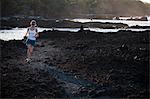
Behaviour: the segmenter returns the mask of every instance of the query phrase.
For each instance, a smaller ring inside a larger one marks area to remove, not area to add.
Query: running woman
[[[32,26],[28,27],[27,32],[25,35],[25,38],[27,36],[26,44],[28,49],[27,50],[27,56],[26,61],[29,62],[31,61],[31,56],[33,51],[34,45],[35,47],[36,38],[40,36],[39,35],[37,28],[37,25],[35,20],[32,20],[30,23],[30,25]]]

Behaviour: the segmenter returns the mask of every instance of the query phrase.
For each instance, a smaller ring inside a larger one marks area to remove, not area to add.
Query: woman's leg
[[[31,49],[32,45],[30,44],[28,45],[27,54],[27,58],[31,58]]]
[[[30,46],[30,50],[29,48],[30,56],[30,58],[33,52],[33,48],[34,48],[31,44]]]

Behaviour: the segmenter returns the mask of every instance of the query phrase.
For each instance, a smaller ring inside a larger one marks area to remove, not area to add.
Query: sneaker
[[[31,60],[30,58],[26,58],[26,62],[28,63],[32,61]]]

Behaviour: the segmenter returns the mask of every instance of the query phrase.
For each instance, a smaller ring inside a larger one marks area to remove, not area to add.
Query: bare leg
[[[30,44],[28,45],[27,54],[27,58],[31,58],[31,54],[30,50],[32,46]]]
[[[33,52],[33,46],[31,45],[29,49],[30,55],[30,59]]]

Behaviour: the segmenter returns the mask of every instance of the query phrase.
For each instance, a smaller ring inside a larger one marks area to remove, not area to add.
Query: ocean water
[[[23,39],[24,36],[27,30],[27,28],[14,28],[10,30],[0,30],[0,39],[7,41],[10,40],[19,40]],[[150,30],[150,29],[108,29],[94,28],[84,28],[84,30],[88,30],[98,32],[108,33],[111,32],[118,32],[120,30],[124,30],[139,31],[143,31]],[[53,28],[54,30],[63,31],[77,32],[81,29],[79,28]],[[38,28],[38,31],[41,32],[45,30],[51,30],[52,32],[52,28]]]
[[[0,39],[7,41],[10,40],[22,40],[27,31],[27,28],[12,28],[14,29],[6,30],[0,30]],[[53,30],[50,28],[38,28],[38,31],[41,32],[45,30]]]
[[[150,26],[150,20],[148,21],[139,21],[125,20],[108,20],[94,19],[72,19],[69,21],[78,22],[84,23],[89,22],[98,22],[107,23],[105,22],[114,23],[120,23],[127,24],[129,26],[137,26],[135,25],[142,26]],[[150,17],[147,18],[150,19]]]
[[[9,40],[19,40],[23,39],[24,36],[27,31],[27,28],[14,28],[10,30],[0,30],[0,39],[8,41]],[[134,21],[118,20],[108,20],[92,19],[93,20],[89,19],[71,19],[70,21],[85,23],[86,22],[100,22],[107,23],[105,22],[116,23],[121,23],[128,24],[130,26],[137,26],[135,25],[144,26],[150,26],[150,21]],[[119,29],[110,29],[94,28],[84,28],[84,30],[88,30],[98,32],[108,33],[111,32],[118,32],[120,30],[126,30],[137,31],[141,31],[150,30],[150,29],[125,29],[121,28]],[[54,29],[50,28],[40,28],[39,26],[38,31],[41,32],[45,30],[52,30],[65,31],[76,32],[80,30],[80,28],[52,28]]]

